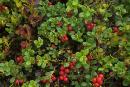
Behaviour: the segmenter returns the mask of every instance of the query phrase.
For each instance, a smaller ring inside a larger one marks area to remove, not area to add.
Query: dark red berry
[[[19,31],[19,35],[23,36],[27,35],[27,31],[23,28],[22,27]]]
[[[66,34],[60,37],[61,41],[61,42],[65,42],[68,41],[68,38]]]
[[[64,41],[68,41],[68,39],[67,35],[64,35],[63,37]]]
[[[67,67],[65,70],[65,73],[67,73],[67,75],[70,71]]]
[[[70,64],[69,67],[71,69],[75,68],[74,67],[74,65]]]
[[[113,33],[118,33],[119,32],[119,28],[116,26],[114,27],[113,28]]]
[[[24,80],[19,80],[19,83],[22,84],[24,83]]]
[[[94,23],[87,23],[86,26],[88,31],[92,31],[94,27]]]
[[[53,80],[51,81],[56,81],[56,78],[53,74],[51,78]]]
[[[60,27],[64,24],[60,21],[58,21],[57,24],[58,27]]]
[[[70,62],[69,67],[71,69],[73,69],[76,63],[76,61],[72,61],[74,62]]]
[[[60,68],[61,71],[64,71],[65,69],[64,65],[63,67],[62,65]]]
[[[70,62],[74,65],[76,64],[76,61],[74,61]]]
[[[41,80],[40,82],[43,84],[47,83],[49,81],[47,80]]]
[[[60,71],[59,74],[63,76],[65,74],[64,71]]]
[[[68,31],[73,31],[73,29],[70,23],[69,25],[68,23],[67,28]]]
[[[87,60],[90,61],[94,60],[93,59],[93,56],[90,54],[87,55]]]
[[[73,65],[74,66],[73,62],[70,62],[69,64],[70,66]]]
[[[25,41],[22,41],[20,44],[21,48],[23,49],[27,48],[27,44],[29,44]]]
[[[16,58],[16,62],[20,64],[24,62],[24,60],[23,56],[17,56]]]

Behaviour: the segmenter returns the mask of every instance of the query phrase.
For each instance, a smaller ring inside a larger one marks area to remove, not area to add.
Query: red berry
[[[22,84],[24,83],[24,80],[19,80],[19,83]]]
[[[97,82],[96,84],[95,82],[94,87],[100,87],[100,86]]]
[[[27,32],[24,28],[21,28],[19,31],[19,35],[24,36],[28,33]]]
[[[97,81],[96,77],[95,79],[94,77],[92,80],[93,83],[96,83]]]
[[[87,60],[89,61],[93,60],[93,56],[90,54],[87,55]]]
[[[94,23],[87,23],[86,26],[88,31],[92,31],[94,27]]]
[[[61,41],[61,42],[65,42],[68,41],[68,38],[66,34],[60,37]]]
[[[104,77],[104,75],[102,74],[98,74],[98,78],[99,77],[103,79]]]
[[[68,23],[67,28],[68,31],[73,31],[73,29],[70,23],[69,25]]]
[[[70,62],[74,65],[76,64],[76,61],[74,61]]]
[[[24,60],[23,56],[19,56],[17,57],[16,58],[16,62],[20,64],[24,62]]]
[[[64,78],[68,77],[65,75],[67,74],[63,75]]]
[[[16,61],[18,64],[21,60],[21,58],[19,57],[18,58],[17,56]]]
[[[45,83],[47,82],[44,80],[40,80],[40,82],[44,84]]]
[[[64,71],[65,69],[64,65],[63,67],[62,65],[60,68],[61,71]]]
[[[71,63],[70,61],[69,68],[72,69],[73,69],[75,64],[76,64],[76,61],[72,61]]]
[[[63,80],[66,82],[68,82],[68,78],[66,77],[65,76]]]
[[[69,67],[71,69],[75,68],[74,67],[74,65],[70,64]]]
[[[41,80],[40,82],[43,84],[47,83],[49,81],[47,80]]]
[[[103,82],[102,79],[103,78],[97,77],[97,79],[96,79],[98,84],[102,85]]]
[[[65,74],[64,71],[60,71],[59,74],[63,76]]]
[[[116,26],[114,27],[113,28],[113,33],[118,33],[119,32],[119,28]]]
[[[60,80],[64,80],[64,76],[60,76],[59,78]]]
[[[27,42],[26,41],[22,41],[20,44],[21,48],[23,49],[27,48]]]
[[[67,67],[65,70],[65,73],[67,73],[67,75],[70,71]]]
[[[64,24],[60,21],[58,23],[57,21],[57,26],[60,27]]]
[[[97,83],[101,85],[103,84],[103,81],[101,81],[99,82]]]
[[[53,74],[51,78],[53,82],[54,80],[55,82],[56,78]]]
[[[67,35],[64,35],[63,37],[66,42],[68,39]]]
[[[15,81],[15,85],[19,85],[19,80],[17,78]]]

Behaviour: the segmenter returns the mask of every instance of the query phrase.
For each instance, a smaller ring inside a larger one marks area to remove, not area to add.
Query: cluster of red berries
[[[24,83],[24,80],[22,80],[16,79],[15,81],[15,85],[18,85],[16,86],[21,85]]]
[[[70,72],[71,69],[73,69],[76,63],[77,62],[74,61],[70,62],[70,63],[68,67],[61,66],[60,68],[59,77],[60,82],[61,81],[68,82],[69,80],[67,76]]]
[[[22,64],[24,61],[24,60],[23,56],[17,56],[16,59],[15,59],[18,64]]]
[[[57,77],[53,74],[51,77],[51,81],[53,81],[53,82],[57,80],[58,80],[62,81],[66,83],[69,82],[68,76],[66,76],[70,73],[70,69],[73,69],[76,63],[76,61],[71,61],[73,62],[70,62],[68,67],[61,66],[60,69],[59,76]],[[49,80],[40,80],[40,83],[45,84],[49,82]]]
[[[49,82],[51,82],[47,79],[45,80],[40,80],[41,85],[42,84],[45,84]],[[56,81],[57,79],[55,75],[52,75],[51,78],[52,81]]]
[[[68,36],[66,34],[60,37],[61,42],[65,42],[68,41]]]
[[[66,82],[68,82],[68,80],[67,73],[68,75],[70,71],[69,68],[64,68],[66,67],[62,66],[60,68],[59,76],[59,80]]]
[[[93,78],[92,81],[94,87],[99,87],[103,84],[104,74],[98,74],[98,76]]]

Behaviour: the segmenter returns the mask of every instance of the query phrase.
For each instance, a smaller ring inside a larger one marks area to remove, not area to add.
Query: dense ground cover
[[[130,87],[130,5],[129,7],[130,1],[128,0],[0,0],[0,87]]]

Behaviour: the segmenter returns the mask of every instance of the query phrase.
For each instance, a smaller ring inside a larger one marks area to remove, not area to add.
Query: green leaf
[[[86,87],[87,85],[87,83],[86,82],[82,82],[81,85],[81,86]]]
[[[10,79],[10,83],[13,83],[15,81],[15,77],[13,77]]]
[[[46,67],[46,63],[44,63],[46,62],[42,63],[42,68],[45,68]]]
[[[123,86],[128,86],[130,83],[129,81],[125,80],[123,82]]]
[[[53,76],[51,75],[55,72],[53,71],[49,71],[51,72],[46,72],[45,75],[48,76]]]
[[[80,68],[81,66],[81,64],[79,62],[77,65],[76,63],[76,68]]]
[[[3,42],[1,37],[0,40],[0,44],[4,43]]]
[[[43,45],[43,38],[42,40],[39,36],[38,39],[39,40],[34,40],[34,43],[38,49],[39,48]]]
[[[85,77],[86,79],[90,79],[92,77],[90,75],[86,75]]]
[[[28,60],[26,63],[27,66],[30,66],[31,64],[30,60],[29,62]]]
[[[104,68],[98,68],[98,71],[104,71]]]
[[[69,65],[68,61],[67,63],[64,63],[64,67],[68,67]]]
[[[72,5],[77,6],[78,6],[78,0],[73,0]]]

